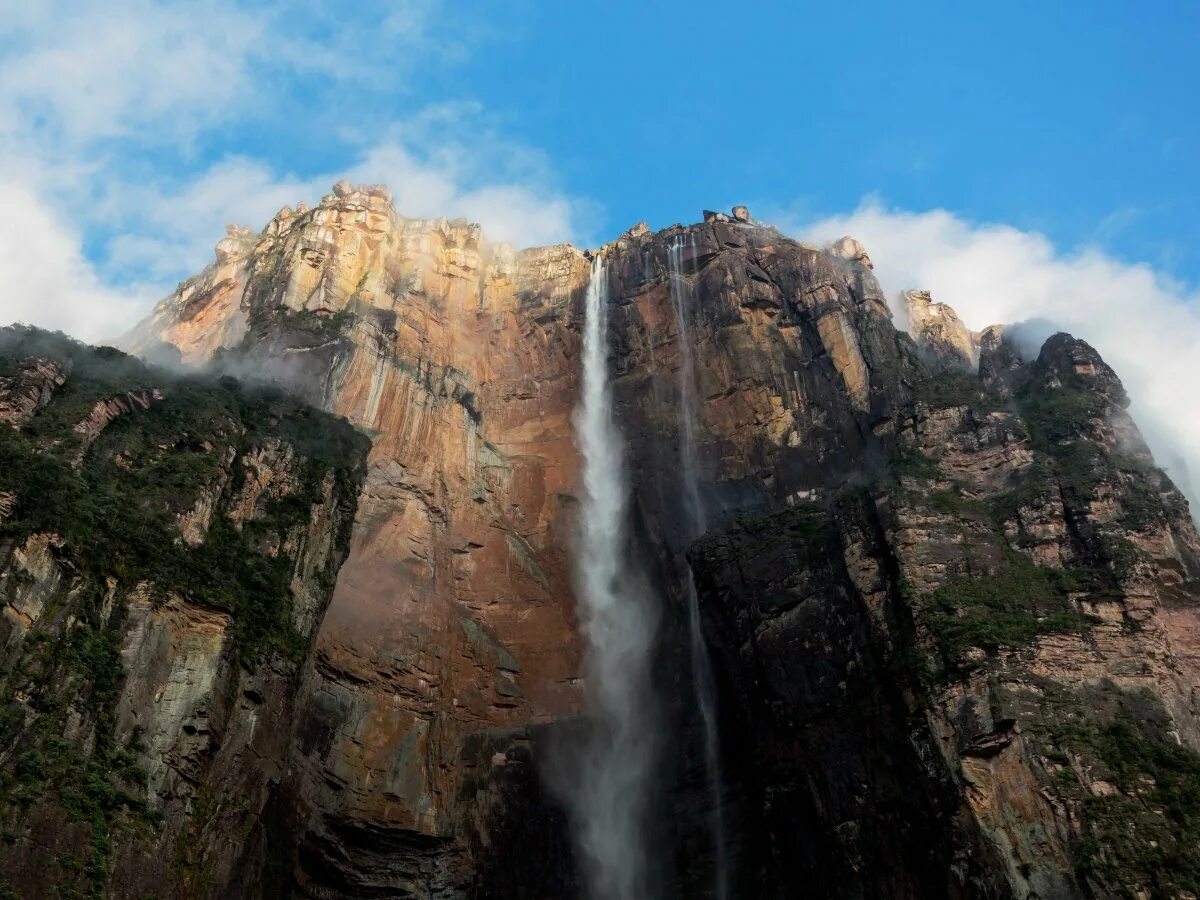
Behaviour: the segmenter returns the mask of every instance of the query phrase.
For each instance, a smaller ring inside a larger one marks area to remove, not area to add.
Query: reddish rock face
[[[584,255],[570,246],[524,251],[485,245],[475,225],[401,219],[381,192],[342,186],[310,212],[282,211],[256,239],[232,231],[211,267],[161,304],[134,339],[143,348],[162,338],[198,362],[221,347],[223,364],[266,377],[343,416],[372,436],[373,446],[350,552],[318,636],[298,719],[293,791],[302,840],[297,877],[314,893],[402,877],[414,886],[469,881],[489,843],[487,818],[469,810],[494,777],[520,769],[533,728],[575,717],[582,699],[569,561],[575,524],[578,459],[570,424],[577,393],[580,300],[590,268]],[[610,329],[619,413],[630,444],[641,525],[664,550],[646,554],[666,597],[676,590],[678,466],[670,457],[677,421],[679,334],[667,288],[667,246],[685,240],[706,482],[720,508],[790,502],[849,465],[888,425],[899,385],[866,363],[872,352],[898,372],[908,365],[870,272],[747,221],[715,217],[703,226],[653,235],[643,226],[604,248],[614,285]],[[420,864],[402,859],[405,841],[430,841]]]
[[[355,883],[363,871],[381,865],[390,881],[393,851],[381,862],[327,860],[333,875],[324,873],[305,855],[354,848],[362,824],[446,843],[447,852],[430,858],[434,871],[413,873],[413,884],[471,877],[456,861],[471,823],[462,821],[476,801],[470,782],[484,783],[529,741],[529,727],[579,711],[578,658],[565,547],[573,526],[576,463],[570,423],[576,380],[567,362],[577,341],[563,325],[567,302],[587,271],[580,254],[566,249],[519,258],[514,278],[498,273],[481,285],[468,260],[448,247],[444,263],[431,252],[418,260],[426,297],[407,297],[400,310],[369,310],[351,334],[352,347],[338,360],[339,376],[328,388],[330,407],[373,434],[372,464],[360,501],[351,551],[318,639],[296,765],[306,773],[297,790],[312,817],[301,853],[302,877],[337,887]],[[517,297],[521,278],[534,282],[538,293]]]
[[[1117,845],[1082,793],[1140,803],[1129,781],[1102,777],[1105,730],[1135,721],[1138,731],[1197,747],[1197,539],[1180,496],[1150,465],[1115,375],[1084,342],[1057,335],[1037,361],[1024,360],[995,327],[975,339],[946,308],[922,334],[923,352],[893,326],[865,249],[847,237],[827,251],[795,242],[743,216],[707,215],[704,224],[652,234],[642,225],[601,249],[611,281],[609,343],[615,409],[633,482],[635,551],[664,606],[656,669],[667,744],[655,842],[665,881],[696,897],[710,889],[698,725],[690,695],[679,587],[684,554],[691,551],[720,689],[730,829],[739,896],[779,896],[818,886],[827,896],[1071,896],[1148,887],[1138,860],[1089,857],[1097,835]],[[165,301],[133,338],[144,350],[165,339],[192,362],[217,357],[226,370],[272,381],[351,422],[373,439],[349,549],[297,694],[287,762],[262,817],[271,864],[305,896],[578,896],[563,810],[543,786],[548,747],[578,727],[583,698],[571,583],[579,466],[570,423],[578,392],[579,320],[589,267],[585,254],[567,245],[520,252],[484,243],[476,225],[398,217],[385,190],[341,184],[314,209],[283,210],[259,236],[233,229],[210,267]],[[697,466],[712,533],[686,547],[679,451],[681,337],[695,358]],[[681,334],[667,279],[669,246],[681,246],[687,302]],[[202,498],[180,520],[186,538],[209,516]],[[991,579],[1008,586],[1000,597],[968,584]],[[1060,715],[1077,716],[1080,731],[1055,730]],[[272,490],[251,476],[243,490]]]
[[[414,892],[471,879],[471,867],[461,862],[469,840],[486,840],[486,786],[503,767],[521,769],[533,727],[577,714],[582,697],[567,552],[574,525],[577,461],[570,427],[577,380],[572,301],[585,285],[589,264],[578,250],[562,246],[518,253],[482,244],[477,225],[400,219],[381,192],[343,188],[315,209],[299,215],[284,210],[255,242],[232,235],[215,265],[162,304],[140,339],[165,338],[195,361],[246,336],[233,364],[276,381],[345,417],[373,438],[369,473],[361,495],[351,549],[321,628],[302,694],[294,769],[294,812],[302,837],[297,876],[309,891],[368,889],[375,871],[384,884],[407,879]],[[422,863],[405,858],[411,841],[429,844]],[[376,847],[361,837],[363,828],[382,835]]]

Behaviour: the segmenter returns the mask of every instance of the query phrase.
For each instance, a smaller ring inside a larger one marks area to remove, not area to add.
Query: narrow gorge
[[[908,292],[910,331],[898,330],[866,249],[849,236],[823,247],[795,241],[738,208],[656,232],[641,224],[600,248],[509,248],[464,220],[404,218],[383,186],[338,184],[314,206],[285,207],[260,231],[231,225],[207,268],[179,285],[115,351],[17,325],[0,331],[0,862],[0,896],[672,900],[751,898],[1193,898],[1200,893],[1200,541],[1186,501],[1144,445],[1120,379],[1085,339],[997,325],[976,334],[926,293]]]

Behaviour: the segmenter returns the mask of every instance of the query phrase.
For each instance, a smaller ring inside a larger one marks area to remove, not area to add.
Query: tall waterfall
[[[630,559],[627,525],[628,484],[624,464],[624,444],[613,420],[607,343],[608,279],[603,260],[594,258],[587,294],[584,332],[582,399],[574,414],[575,435],[583,457],[584,494],[581,512],[581,545],[578,552],[577,583],[586,640],[585,667],[588,709],[593,726],[570,799],[589,889],[593,900],[646,900],[652,890],[648,872],[646,821],[656,749],[650,682],[650,654],[658,618],[648,590]]]
[[[710,659],[703,639],[696,586],[690,565],[685,564],[684,592],[688,613],[690,659],[693,679],[693,687],[703,726],[706,774],[710,806],[710,827],[715,860],[714,895],[719,900],[728,898],[728,864],[724,833],[724,821],[715,682]],[[687,323],[686,299],[690,294],[683,270],[683,240],[681,236],[668,246],[669,288],[674,308],[680,353],[678,422],[685,511],[689,542],[707,531],[707,516],[700,492],[696,447],[696,414],[694,358]]]

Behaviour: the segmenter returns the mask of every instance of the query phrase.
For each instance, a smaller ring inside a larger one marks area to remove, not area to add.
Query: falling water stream
[[[710,826],[715,860],[714,881],[714,896],[720,900],[728,898],[728,865],[724,831],[724,817],[715,683],[711,663],[703,637],[696,586],[691,566],[685,564],[684,591],[688,611],[689,645],[694,692],[703,724],[706,775],[710,806]],[[678,421],[685,518],[689,543],[707,530],[707,516],[700,492],[696,447],[696,414],[694,357],[687,325],[686,298],[691,295],[683,270],[684,243],[681,236],[668,246],[669,288],[675,314],[680,356]]]
[[[599,255],[593,260],[586,300],[583,348],[582,398],[575,414],[576,439],[582,452],[584,490],[577,575],[586,643],[585,664],[588,707],[593,726],[572,795],[574,821],[592,900],[645,900],[651,893],[647,862],[646,818],[654,766],[655,744],[649,669],[657,616],[647,591],[630,560],[627,527],[628,488],[622,438],[613,420],[608,364],[608,275]]]

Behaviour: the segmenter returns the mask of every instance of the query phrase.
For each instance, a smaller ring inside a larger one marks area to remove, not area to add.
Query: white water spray
[[[688,611],[689,643],[694,692],[701,717],[704,733],[705,764],[710,806],[710,827],[715,860],[714,896],[719,900],[728,898],[728,866],[724,832],[724,821],[715,682],[710,659],[703,638],[696,585],[691,567],[685,564],[684,591]],[[681,236],[668,246],[669,288],[675,313],[680,355],[678,420],[681,464],[689,542],[707,531],[707,517],[699,487],[695,432],[696,402],[694,358],[687,325],[685,299],[689,294],[683,271],[683,241]]]
[[[655,753],[649,668],[656,618],[648,593],[629,557],[627,526],[627,484],[622,438],[613,420],[607,356],[608,277],[602,259],[594,258],[586,299],[583,351],[582,399],[573,419],[583,460],[584,491],[577,582],[586,641],[585,666],[588,708],[593,727],[570,800],[592,900],[646,900],[649,894],[646,821]]]

